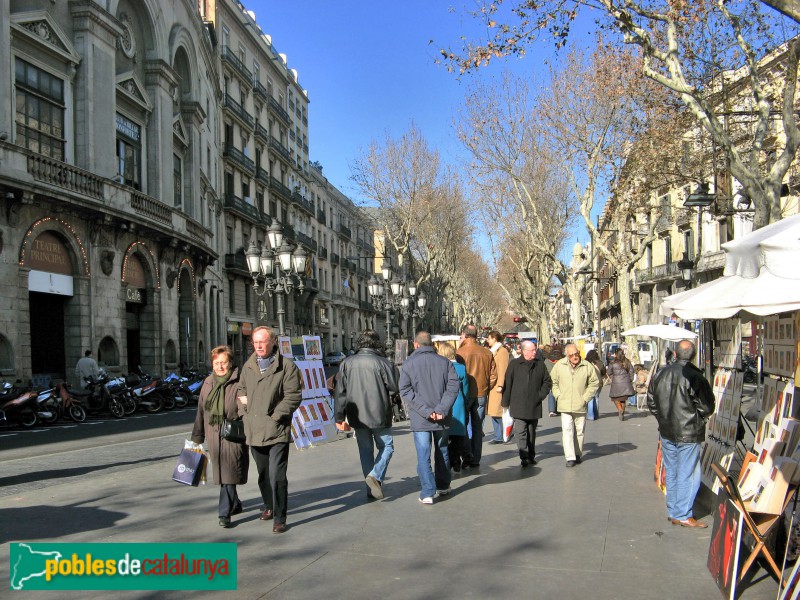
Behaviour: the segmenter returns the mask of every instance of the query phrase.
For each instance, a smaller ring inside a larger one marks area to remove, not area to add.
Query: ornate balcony
[[[656,283],[662,281],[674,279],[680,275],[680,271],[677,260],[666,264],[638,270],[635,273],[635,278],[639,285],[650,283]]]
[[[292,201],[301,209],[313,217],[315,213],[314,212],[314,207],[312,203],[304,198],[302,195],[297,192],[293,192],[292,197]]]
[[[275,152],[278,156],[288,163],[292,162],[291,154],[289,150],[278,140],[270,135],[269,140],[269,148]]]
[[[241,169],[245,171],[252,176],[256,174],[256,169],[254,161],[248,157],[240,150],[235,147],[230,143],[226,143],[223,150],[223,157],[232,162]]]
[[[258,224],[263,223],[262,216],[257,208],[234,195],[229,194],[225,196],[224,208],[234,212],[253,223]]]
[[[292,193],[290,189],[273,176],[270,176],[270,190],[278,195],[288,202],[291,202]]]
[[[318,208],[316,217],[318,222],[323,225],[326,225],[326,218],[325,211],[321,209],[319,209]]]
[[[287,112],[274,98],[270,96],[268,103],[268,108],[277,116],[287,125],[291,124],[290,118]]]
[[[238,273],[249,277],[250,275],[245,256],[243,252],[231,254],[225,254],[225,266],[226,270],[235,271]]]
[[[256,175],[256,179],[268,187],[271,183],[271,179],[269,173],[261,167],[257,167]]]
[[[328,256],[328,252],[327,248],[321,246],[318,250],[318,257],[322,259],[327,260]]]
[[[241,105],[228,94],[225,94],[223,101],[223,109],[227,110],[234,117],[243,125],[250,129],[253,129],[255,121],[253,116],[248,113]]]
[[[258,80],[254,78],[253,83],[253,88],[254,94],[260,96],[263,100],[268,101],[270,96],[267,90]]]
[[[338,254],[336,253],[331,253],[330,258],[330,260],[331,264],[335,265],[339,265],[340,263],[340,258]]]
[[[222,46],[221,51],[221,56],[223,63],[229,65],[243,80],[243,81],[248,87],[253,85],[253,74],[244,64],[232,49],[227,46]]]
[[[260,123],[256,123],[255,128],[255,137],[262,139],[265,143],[269,144],[270,139],[270,135],[266,128],[263,127]]]
[[[350,228],[346,227],[344,224],[340,224],[338,230],[339,234],[348,239],[352,239],[351,236],[352,236]]]

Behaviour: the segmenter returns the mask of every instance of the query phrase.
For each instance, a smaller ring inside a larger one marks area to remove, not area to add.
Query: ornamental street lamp
[[[681,273],[681,277],[685,284],[687,288],[691,287],[694,264],[693,261],[689,260],[686,252],[684,252],[682,259],[678,262],[677,266]]]
[[[410,317],[412,320],[412,329],[411,334],[412,340],[416,333],[416,320],[424,317],[425,313],[425,309],[427,302],[427,296],[424,291],[420,291],[418,299],[417,296],[417,289],[416,284],[412,282],[407,285],[403,292],[403,296],[401,300],[401,313],[406,320]]]
[[[249,247],[245,253],[248,267],[253,281],[253,291],[258,296],[269,295],[269,297],[276,296],[279,331],[279,335],[285,335],[285,311],[284,296],[299,295],[305,290],[302,276],[305,272],[308,258],[306,251],[301,246],[293,247],[284,239],[282,227],[275,220],[266,232],[270,248],[264,242],[260,252],[254,240],[251,240]]]
[[[386,339],[385,344],[388,354],[394,352],[394,341],[391,334],[392,324],[392,315],[401,305],[402,283],[396,274],[393,277],[391,266],[388,261],[384,260],[382,267],[382,280],[372,276],[368,283],[368,291],[370,295],[372,303],[376,311],[385,311],[386,325]]]

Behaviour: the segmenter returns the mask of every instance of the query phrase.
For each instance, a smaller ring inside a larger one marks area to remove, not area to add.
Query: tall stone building
[[[365,295],[343,294],[329,268],[330,252],[355,254],[357,241],[369,237],[349,229],[362,218],[355,205],[339,210],[341,193],[315,175],[309,162],[308,97],[298,78],[244,5],[234,0],[0,0],[0,81],[0,147],[0,278],[0,374],[10,378],[45,380],[72,376],[74,365],[87,348],[111,371],[128,372],[140,366],[155,374],[181,365],[206,364],[210,347],[230,343],[240,359],[248,353],[249,333],[257,323],[278,324],[275,297],[256,295],[244,255],[251,243],[264,247],[267,227],[278,223],[292,248],[304,248],[311,258],[307,271],[297,275],[305,291],[285,297],[287,334],[316,333],[345,317],[348,327],[363,327],[372,313],[359,303]],[[330,349],[340,349],[350,330],[341,329],[326,338]],[[326,301],[318,300],[320,268],[326,276]],[[356,289],[360,288],[358,265],[347,265]],[[322,239],[326,257],[318,256]]]

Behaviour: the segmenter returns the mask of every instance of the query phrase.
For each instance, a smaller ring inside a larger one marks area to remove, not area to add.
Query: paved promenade
[[[8,541],[117,542],[238,542],[239,591],[226,593],[130,592],[58,593],[59,597],[183,598],[190,596],[281,599],[349,598],[532,598],[593,600],[616,599],[713,599],[722,597],[705,566],[711,530],[693,530],[672,526],[666,519],[663,496],[655,487],[652,476],[657,434],[654,417],[635,411],[624,423],[618,420],[613,405],[604,393],[601,420],[587,423],[585,461],[567,470],[561,449],[559,418],[543,418],[537,435],[538,465],[521,471],[515,445],[485,445],[482,467],[455,476],[451,495],[429,507],[419,504],[413,441],[407,426],[396,427],[396,451],[389,468],[384,501],[367,503],[354,438],[302,451],[292,450],[289,469],[290,486],[289,531],[281,536],[271,534],[271,524],[258,521],[260,501],[251,464],[251,482],[239,491],[246,509],[230,530],[216,525],[217,486],[190,488],[170,482],[175,457],[144,461],[119,472],[107,471],[64,480],[61,484],[0,497],[0,533],[3,543],[0,589],[8,590]],[[738,598],[775,599],[778,584],[759,567]],[[157,441],[178,449],[183,435]],[[696,515],[709,524],[711,515]]]

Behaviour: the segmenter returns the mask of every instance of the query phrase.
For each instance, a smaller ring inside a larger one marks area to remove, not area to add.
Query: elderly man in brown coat
[[[272,329],[258,326],[251,335],[255,352],[245,363],[240,373],[239,392],[240,412],[243,416],[246,439],[258,471],[258,483],[265,508],[259,519],[267,521],[274,518],[273,533],[285,533],[288,498],[287,470],[288,466],[291,418],[301,401],[302,384],[300,372],[294,362],[277,352],[277,337]]]
[[[487,336],[487,341],[489,345],[489,349],[493,355],[496,367],[497,383],[489,392],[487,408],[487,415],[491,417],[493,429],[493,436],[489,443],[492,444],[498,444],[503,443],[502,408],[503,387],[510,358],[508,350],[502,344],[504,337],[499,331],[493,330]]]
[[[495,387],[497,380],[496,364],[491,351],[477,343],[477,328],[473,325],[466,325],[461,331],[461,343],[456,354],[463,359],[467,372],[469,387],[469,395],[467,399],[467,410],[471,440],[465,449],[464,467],[478,467],[482,454],[483,423],[489,390]]]

